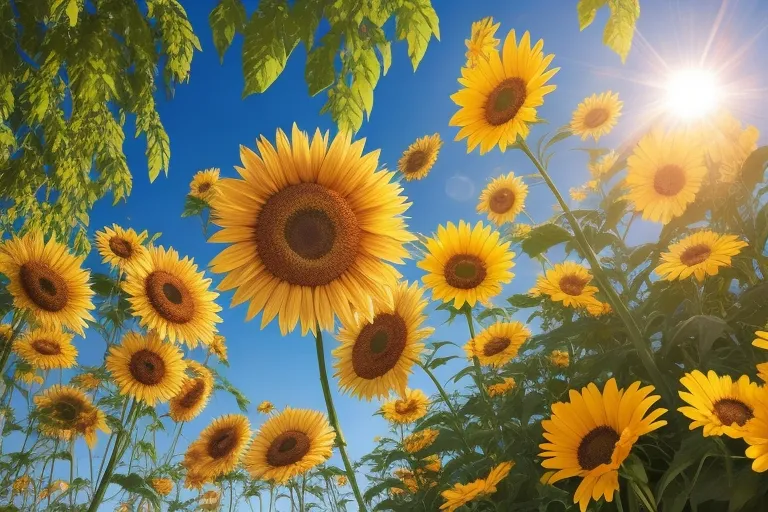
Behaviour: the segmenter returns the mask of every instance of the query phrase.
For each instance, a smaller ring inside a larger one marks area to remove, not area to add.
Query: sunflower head
[[[594,317],[599,317],[610,314],[613,312],[612,306],[608,303],[602,302],[596,299],[595,301],[590,303],[586,305],[586,310],[588,314]]]
[[[269,401],[264,400],[257,407],[257,411],[263,414],[270,414],[275,408],[273,404]]]
[[[488,476],[484,479],[478,479],[468,484],[457,483],[450,489],[441,493],[444,502],[440,509],[448,512],[452,512],[466,504],[478,498],[490,495],[496,492],[498,484],[507,476],[514,465],[514,462],[503,462],[492,468]]]
[[[217,477],[232,471],[239,464],[251,435],[250,423],[246,417],[242,415],[231,414],[217,418],[203,430],[197,440],[189,445],[182,464],[187,470],[187,479],[196,483],[191,486],[187,483],[187,487],[198,487],[197,483],[201,480],[205,482],[213,481]]]
[[[185,379],[178,393],[170,400],[169,407],[169,414],[174,421],[179,422],[186,422],[190,421],[199,415],[206,406],[213,392],[214,384],[214,379],[212,373],[204,366],[194,361],[187,361],[187,368],[195,375]]]
[[[196,198],[209,202],[214,198],[217,192],[217,186],[219,179],[220,169],[216,168],[211,168],[196,172],[190,184],[190,195]]]
[[[77,350],[72,343],[73,336],[64,333],[59,329],[40,328],[30,330],[14,342],[13,350],[22,359],[34,368],[45,370],[71,368],[76,364]]]
[[[510,377],[506,378],[500,383],[495,384],[488,386],[487,390],[490,397],[500,396],[505,394],[512,390],[516,387],[516,382],[514,378]]]
[[[348,482],[347,476],[343,475],[337,475],[336,478],[336,485],[340,487],[346,486]]]
[[[693,275],[700,282],[704,280],[705,276],[718,274],[720,268],[730,266],[732,257],[738,255],[743,248],[749,246],[735,235],[720,235],[706,229],[690,235],[670,247],[668,252],[661,254],[662,263],[654,270],[665,280],[685,279]]]
[[[594,180],[602,181],[612,169],[618,160],[619,155],[614,151],[612,150],[589,163],[588,169],[591,175]]]
[[[556,367],[561,368],[565,368],[569,366],[570,362],[570,357],[568,352],[559,350],[553,350],[550,354],[548,358],[551,363]]]
[[[86,391],[90,391],[97,390],[102,384],[102,379],[93,373],[89,372],[86,372],[76,375],[71,379],[71,383],[76,386]]]
[[[524,203],[528,193],[528,187],[520,177],[515,177],[514,173],[510,172],[491,181],[481,193],[477,207],[478,213],[486,213],[490,221],[498,226],[508,222],[512,222],[515,218],[524,208]]]
[[[416,180],[420,180],[426,177],[436,161],[442,144],[439,133],[432,134],[434,135],[421,137],[411,144],[403,154],[398,163],[398,169],[407,181]]]
[[[44,381],[43,377],[37,374],[35,370],[31,368],[21,368],[18,362],[14,374],[14,380],[21,382],[31,387],[33,384],[42,385]]]
[[[174,485],[173,481],[169,478],[153,478],[151,481],[151,485],[156,492],[162,496],[166,496],[172,492]]]
[[[12,488],[13,492],[17,494],[26,493],[32,485],[33,481],[30,476],[25,474],[13,481]]]
[[[0,347],[2,347],[13,339],[13,329],[11,325],[7,323],[2,323],[0,326]]]
[[[490,54],[497,51],[500,40],[494,37],[496,32],[500,26],[500,22],[495,24],[492,17],[487,17],[472,23],[470,39],[464,40],[467,48],[466,56],[467,60],[466,67],[471,68],[475,66],[479,60],[488,60]]]
[[[538,276],[536,284],[529,293],[535,296],[546,295],[553,301],[560,302],[567,307],[586,307],[593,304],[597,301],[594,296],[598,289],[589,284],[592,280],[592,275],[586,267],[571,261],[567,261],[563,263],[556,264],[542,275]]]
[[[414,390],[406,389],[404,394],[397,398],[388,401],[382,404],[381,410],[384,418],[393,423],[400,424],[407,424],[412,423],[425,416],[429,405],[429,401],[426,395],[423,391],[416,389]]]
[[[278,484],[284,483],[295,476],[303,474],[330,458],[336,434],[323,413],[311,410],[287,408],[282,412],[272,416],[264,423],[254,439],[244,459],[244,466],[253,478],[268,480]]]
[[[424,449],[432,445],[437,438],[439,433],[437,429],[426,429],[415,432],[407,436],[403,440],[403,446],[405,451],[409,453],[415,453]]]
[[[97,249],[102,258],[103,263],[107,263],[114,267],[122,268],[126,265],[146,257],[146,249],[143,244],[147,236],[146,232],[138,234],[132,229],[124,229],[114,223],[111,228],[107,226],[101,231],[95,232],[95,240]]]
[[[219,334],[215,334],[209,348],[210,352],[217,356],[219,360],[226,363],[227,361],[227,349],[225,337]]]
[[[90,399],[79,389],[68,386],[54,385],[35,397],[34,401],[39,415],[41,432],[46,435],[68,441],[72,440],[77,436],[84,437],[89,447],[94,448],[96,441],[96,431],[100,430],[106,433],[111,433],[107,426],[105,413],[93,405]]]
[[[464,346],[469,358],[477,357],[481,365],[487,365],[497,368],[502,366],[516,357],[521,346],[530,336],[530,332],[521,322],[498,322],[493,324],[479,333]]]
[[[200,495],[199,500],[199,506],[202,510],[206,510],[210,511],[214,510],[218,510],[221,502],[221,493],[215,490],[210,490]]]
[[[706,154],[709,162],[717,172],[721,183],[733,183],[741,178],[740,174],[744,161],[756,149],[760,134],[758,129],[754,126],[750,125],[743,128],[741,122],[727,111],[722,111],[711,119],[705,119],[697,134],[701,137],[701,143],[706,149]]]
[[[623,103],[618,99],[618,95],[609,91],[599,94],[594,94],[580,103],[574,112],[570,126],[574,134],[580,136],[582,140],[592,137],[597,142],[602,136],[607,134],[614,128],[621,113]]]

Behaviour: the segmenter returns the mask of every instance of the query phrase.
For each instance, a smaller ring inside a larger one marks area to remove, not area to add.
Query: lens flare
[[[713,73],[702,69],[686,69],[674,73],[670,78],[666,87],[666,109],[677,117],[686,120],[690,120],[703,117],[713,112],[718,106],[722,96],[722,92]]]

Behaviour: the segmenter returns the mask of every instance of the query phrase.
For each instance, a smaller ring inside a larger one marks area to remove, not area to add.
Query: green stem
[[[346,444],[341,431],[333,402],[327,375],[324,350],[321,331],[319,325],[316,328],[316,349],[321,383],[328,412],[330,422],[336,433],[336,443],[343,461],[349,482],[353,490],[360,512],[367,512],[366,506],[356,480],[355,474],[346,451]]]
[[[184,422],[180,422],[177,427],[175,435],[170,448],[168,454],[165,464],[169,464],[173,457],[174,451],[183,428]]]
[[[535,166],[560,205],[574,233],[576,239],[590,265],[593,272],[612,307],[623,321],[637,353],[650,378],[668,404],[674,404],[672,392],[657,365],[638,325],[630,312],[613,287],[608,277],[601,267],[596,255],[589,244],[577,220],[573,214],[546,170],[530,150],[525,141],[518,139],[517,144]]]
[[[419,360],[418,364],[430,378],[436,387],[443,400],[446,404],[455,419],[455,426],[456,430],[463,442],[468,453],[472,453],[473,451],[466,439],[461,419],[451,402],[445,390],[431,371]]]
[[[234,489],[234,484],[230,479],[230,495],[229,512],[232,512],[234,503],[234,494],[233,487]]]
[[[270,488],[269,507],[269,512],[271,512],[273,511],[273,507],[274,499],[273,500],[274,494],[274,486],[273,484]]]
[[[74,438],[70,443],[70,464],[69,487],[69,497],[70,509],[74,509],[75,497],[75,491],[72,487],[72,483],[74,479],[74,460],[75,462]]]

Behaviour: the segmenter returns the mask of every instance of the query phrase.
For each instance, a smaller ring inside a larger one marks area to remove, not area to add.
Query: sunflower
[[[211,490],[202,494],[199,498],[199,505],[202,510],[218,510],[221,502],[221,493],[215,490]]]
[[[596,301],[587,304],[585,308],[588,314],[594,317],[600,317],[609,314],[613,312],[612,306],[608,303],[602,302],[598,300],[594,300]]]
[[[509,473],[514,464],[513,462],[503,462],[493,468],[486,479],[478,479],[468,484],[463,484],[457,483],[450,489],[442,492],[441,495],[445,501],[439,510],[445,510],[448,512],[452,512],[466,504],[480,497],[491,495],[497,491],[497,486]]]
[[[332,352],[336,359],[334,366],[336,370],[334,376],[339,379],[339,387],[355,396],[369,400],[374,397],[386,397],[391,390],[403,393],[413,366],[418,360],[424,346],[422,342],[433,333],[433,328],[421,326],[427,317],[424,311],[428,303],[423,297],[423,290],[415,283],[400,282],[393,291],[393,303],[377,305],[374,310],[374,318],[370,320],[358,316],[351,326],[343,323],[338,335],[340,346]]]
[[[436,133],[430,136],[425,136],[416,140],[408,148],[403,154],[398,163],[398,169],[407,181],[416,180],[420,180],[425,178],[437,160],[438,154],[442,144],[439,134]]]
[[[501,293],[503,283],[509,283],[514,276],[511,270],[515,253],[509,250],[510,242],[500,242],[500,234],[479,222],[473,227],[468,223],[460,221],[458,227],[449,222],[446,227],[439,226],[435,237],[426,242],[427,252],[423,259],[417,263],[418,267],[428,272],[423,281],[427,287],[432,289],[433,299],[445,302],[453,301],[455,309],[459,309],[466,303],[473,307],[477,301],[484,302]]]
[[[408,231],[402,215],[410,206],[397,183],[391,182],[394,172],[376,171],[379,151],[363,155],[364,139],[353,143],[348,134],[340,133],[331,142],[317,131],[312,140],[294,125],[291,144],[283,131],[277,131],[277,150],[263,137],[257,144],[261,157],[247,148],[240,148],[244,168],[237,168],[243,179],[223,179],[220,184],[220,193],[214,202],[214,223],[224,228],[211,236],[210,241],[232,244],[211,261],[213,272],[227,274],[218,287],[223,290],[237,289],[233,297],[233,306],[250,300],[246,318],[250,319],[261,311],[263,328],[277,315],[281,333],[293,331],[300,320],[303,335],[318,328],[333,331],[335,316],[348,322],[354,311],[371,316],[371,298],[387,301],[386,287],[394,284],[400,276],[391,263],[401,264],[408,254],[405,244],[416,239]]]
[[[271,417],[264,423],[255,437],[244,460],[244,466],[254,479],[268,480],[281,485],[297,475],[303,474],[330,458],[336,434],[324,414],[311,410],[286,408],[284,411]]]
[[[244,415],[230,414],[217,418],[202,431],[197,440],[190,444],[187,450],[182,464],[187,470],[188,478],[185,485],[189,486],[189,475],[198,476],[206,481],[212,481],[217,477],[230,472],[239,464],[251,436],[250,422]]]
[[[749,445],[746,450],[746,456],[753,459],[752,466],[753,471],[760,472],[765,472],[768,468],[768,388],[760,387],[755,394],[755,400],[754,417],[746,424],[743,434],[744,441]]]
[[[497,368],[502,366],[517,356],[520,347],[530,336],[530,332],[522,323],[516,321],[512,322],[497,322],[484,329],[464,346],[468,358],[478,357],[480,364]]]
[[[102,383],[102,379],[90,372],[86,372],[81,374],[76,375],[71,379],[71,383],[82,389],[86,391],[93,391],[98,389]]]
[[[439,434],[438,430],[428,428],[426,429],[415,432],[404,438],[402,443],[405,451],[409,453],[415,453],[424,449],[433,444]]]
[[[618,154],[612,150],[591,162],[588,166],[589,171],[593,179],[600,181],[609,173],[618,160]]]
[[[619,489],[618,470],[640,436],[666,425],[666,421],[657,419],[667,411],[661,408],[649,412],[650,408],[661,397],[649,394],[654,390],[653,386],[640,387],[640,382],[635,382],[626,389],[618,389],[615,379],[610,379],[601,392],[593,382],[579,392],[571,389],[569,402],[552,404],[552,418],[540,422],[544,430],[543,436],[548,441],[539,445],[543,451],[540,456],[546,458],[542,463],[543,468],[559,470],[548,480],[551,485],[562,479],[578,476],[582,478],[574,496],[574,502],[579,504],[581,512],[585,512],[590,499],[598,500],[602,495],[608,503],[613,500],[614,494]]]
[[[424,464],[424,470],[435,473],[439,472],[442,466],[442,460],[438,454],[433,454],[421,460]]]
[[[719,376],[713,371],[709,371],[705,376],[701,371],[696,370],[683,376],[680,381],[688,392],[680,391],[679,396],[690,406],[684,406],[677,410],[692,421],[688,429],[692,430],[698,427],[703,427],[703,433],[704,437],[726,435],[733,438],[741,438],[748,427],[749,421],[753,418],[756,407],[756,394],[759,388],[755,383],[751,383],[748,376],[743,375],[735,382],[728,376]]]
[[[542,275],[538,276],[536,285],[528,292],[534,296],[547,295],[554,301],[562,302],[566,306],[575,308],[588,306],[596,302],[594,295],[599,289],[589,284],[592,280],[592,276],[588,269],[578,263],[567,261],[556,265]]]
[[[46,370],[62,368],[71,368],[76,364],[77,350],[72,343],[73,336],[62,332],[58,329],[39,328],[29,331],[14,342],[13,349],[20,358],[35,368]]]
[[[110,372],[121,394],[129,395],[152,406],[159,402],[168,401],[178,393],[185,378],[184,370],[186,365],[182,358],[183,354],[176,346],[162,342],[154,331],[150,331],[146,336],[133,332],[126,333],[120,345],[112,346],[105,360],[106,369]]]
[[[455,140],[468,139],[468,152],[473,151],[479,144],[481,155],[497,146],[503,153],[507,146],[515,143],[518,136],[525,139],[529,132],[529,123],[537,121],[536,108],[543,104],[545,95],[555,90],[555,85],[544,85],[559,69],[546,70],[555,55],[543,55],[543,41],[539,40],[531,49],[529,32],[525,32],[518,46],[514,29],[506,37],[501,55],[496,51],[491,51],[487,60],[481,58],[473,68],[462,68],[459,83],[465,87],[450,97],[461,108],[451,119],[449,125],[462,127]]]
[[[500,26],[500,23],[494,24],[492,17],[487,17],[472,23],[470,39],[464,40],[467,48],[466,56],[467,60],[466,67],[471,68],[475,67],[480,60],[488,60],[490,54],[496,52],[500,41],[494,37],[496,32]]]
[[[12,340],[14,335],[12,326],[7,323],[3,323],[5,324],[0,324],[0,347],[2,347],[8,342]]]
[[[14,380],[21,382],[31,387],[33,384],[41,385],[45,382],[42,376],[36,374],[35,370],[27,369],[21,369],[17,364],[14,374]]]
[[[663,261],[654,271],[664,280],[682,280],[694,275],[700,283],[708,275],[717,275],[721,266],[731,267],[731,257],[739,254],[742,248],[747,247],[748,244],[738,239],[737,235],[720,235],[714,232],[706,230],[692,234],[669,248],[669,252],[660,254]]]
[[[517,223],[511,231],[512,236],[516,238],[523,239],[527,238],[531,232],[533,228],[531,225],[523,223]]]
[[[337,475],[336,478],[336,485],[340,487],[346,486],[348,482],[348,480],[346,476],[342,475]]]
[[[14,493],[19,494],[26,493],[33,484],[33,480],[30,476],[25,474],[15,480],[12,485],[12,489]]]
[[[139,317],[141,326],[157,331],[161,339],[169,338],[171,342],[185,343],[191,348],[195,348],[199,341],[209,346],[215,334],[215,323],[222,321],[216,313],[222,309],[214,302],[219,294],[208,290],[211,280],[204,278],[204,272],[197,272],[197,266],[190,258],[179,259],[178,253],[173,249],[166,250],[162,247],[153,247],[148,250],[148,256],[128,268],[127,278],[123,286],[124,291],[130,295],[129,301],[134,312]]]
[[[666,133],[656,130],[644,136],[639,142],[633,153],[627,160],[628,170],[625,182],[628,188],[627,198],[634,203],[635,210],[641,212],[643,219],[666,224],[673,218],[682,215],[688,205],[694,201],[707,171],[704,165],[703,152],[692,136],[683,132],[670,132]]]
[[[396,477],[400,479],[405,487],[405,489],[401,488],[391,488],[390,492],[395,495],[401,495],[408,491],[412,493],[417,491],[419,487],[416,477],[413,471],[405,468],[399,468],[393,472]]]
[[[91,301],[93,293],[88,283],[89,272],[81,268],[84,257],[76,257],[69,253],[66,246],[51,239],[45,243],[41,234],[34,233],[5,241],[0,248],[0,273],[5,274],[10,281],[7,287],[13,298],[15,308],[30,311],[38,322],[48,328],[59,328],[63,326],[76,332],[82,336],[88,320],[94,320],[89,311],[95,307]]]
[[[384,403],[381,408],[384,418],[393,423],[402,424],[412,423],[425,416],[429,405],[429,400],[423,391],[416,389],[414,390],[406,389],[402,397],[390,400]]]
[[[196,198],[209,202],[217,194],[220,170],[217,168],[212,168],[200,171],[195,174],[190,184],[190,195]]]
[[[550,362],[555,366],[561,368],[565,368],[569,366],[570,362],[570,358],[569,353],[564,351],[558,350],[554,350],[550,353],[549,358]]]
[[[257,407],[257,411],[263,414],[270,414],[274,409],[274,405],[270,402],[265,400],[260,403]]]
[[[524,203],[528,193],[528,187],[520,177],[515,177],[514,173],[510,172],[491,181],[481,193],[477,207],[477,213],[486,213],[490,221],[498,226],[508,222],[512,222],[515,218],[524,208]]]
[[[719,181],[726,183],[732,183],[740,178],[741,169],[746,159],[757,147],[757,142],[759,138],[759,130],[755,127],[750,125],[743,129],[740,121],[724,110],[714,120],[711,126],[705,131],[703,143],[710,161],[719,171]]]
[[[218,359],[223,362],[227,362],[227,348],[224,336],[217,334],[215,334],[211,343],[209,347],[210,352],[217,356]]]
[[[146,256],[147,249],[142,245],[146,238],[146,232],[138,234],[132,229],[125,229],[115,224],[111,227],[104,227],[102,231],[95,232],[95,240],[98,252],[103,258],[102,262],[107,263],[114,268],[123,268],[126,264],[130,264]]]
[[[169,402],[169,414],[172,419],[177,422],[187,422],[197,417],[203,410],[206,406],[212,394],[214,386],[214,381],[212,373],[204,366],[194,361],[187,361],[187,368],[196,375],[191,378],[187,378],[183,383],[180,390]]]
[[[579,104],[573,114],[570,126],[572,132],[585,140],[590,136],[597,142],[603,135],[607,135],[614,128],[621,113],[623,103],[618,98],[618,93],[614,94],[609,91],[601,94],[594,94]]]
[[[90,449],[94,447],[97,439],[96,431],[100,430],[106,433],[111,433],[107,425],[105,413],[93,405],[92,401],[79,389],[69,386],[54,385],[34,397],[34,401],[40,416],[40,429],[43,434],[71,442],[76,436],[83,436]]]
[[[491,385],[487,387],[488,395],[491,397],[499,396],[503,395],[512,390],[516,387],[516,382],[514,378],[510,377],[508,378],[504,378],[503,382]]]
[[[174,485],[173,481],[169,478],[153,478],[150,482],[152,487],[156,492],[162,496],[166,496],[172,492]]]

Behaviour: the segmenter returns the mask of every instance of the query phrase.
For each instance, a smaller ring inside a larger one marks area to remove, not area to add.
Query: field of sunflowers
[[[181,253],[135,225],[102,225],[88,214],[104,195],[125,201],[133,183],[122,148],[127,115],[145,137],[150,181],[168,169],[169,145],[154,99],[161,84],[170,96],[189,79],[191,58],[202,47],[178,0],[13,0],[0,6],[0,335],[0,511],[190,510],[467,512],[506,511],[731,512],[768,510],[768,260],[767,146],[760,146],[760,132],[723,104],[706,110],[705,75],[698,73],[671,105],[652,118],[629,118],[621,91],[597,91],[554,119],[543,120],[537,111],[557,94],[559,63],[535,34],[488,17],[466,22],[465,47],[449,123],[455,142],[430,133],[413,141],[390,170],[357,130],[371,118],[374,88],[391,63],[390,44],[403,40],[415,71],[432,38],[439,39],[438,14],[429,0],[262,0],[250,16],[240,0],[218,0],[209,17],[214,47],[222,59],[235,38],[243,38],[244,95],[264,93],[278,77],[294,49],[306,42],[309,94],[327,91],[326,111],[338,127],[330,132],[294,124],[241,146],[238,167],[201,169],[192,177],[181,216],[217,253],[209,262]],[[230,343],[221,333],[223,308],[240,306],[252,331],[275,324],[282,336],[301,335],[314,345],[324,408],[276,407],[263,390],[238,389],[228,377]],[[431,178],[448,143],[473,151],[514,153],[525,160],[520,170],[501,169],[473,199],[481,221],[444,222],[423,234],[409,228],[409,186]],[[638,0],[579,0],[572,17],[582,31],[605,16],[604,43],[624,60],[629,52],[640,11]],[[375,406],[388,425],[369,454],[353,459],[334,401],[340,394]],[[590,180],[563,193],[552,156],[574,146],[570,166],[588,170]],[[521,259],[540,269],[531,290],[513,287]],[[535,189],[538,201],[555,201],[550,217],[534,219],[526,205]],[[622,122],[635,126],[632,138],[608,146],[604,141]],[[226,414],[210,414],[212,403],[225,395],[234,408]],[[653,237],[635,245],[632,230],[653,225]],[[451,324],[455,339],[437,339],[435,328]],[[417,270],[417,281],[402,277],[407,264]],[[97,364],[82,364],[84,353],[99,355]],[[429,387],[413,387],[413,376],[425,377]],[[100,265],[85,265],[94,252]]]

